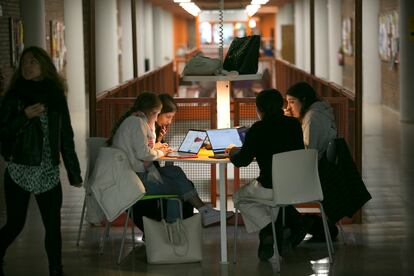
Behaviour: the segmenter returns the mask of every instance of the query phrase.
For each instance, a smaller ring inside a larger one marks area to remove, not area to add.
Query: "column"
[[[118,42],[117,27],[117,10],[116,1],[110,0],[100,0],[95,2],[95,14],[96,12],[95,23],[96,49],[96,90],[98,95],[105,90],[113,87],[119,84]]]
[[[337,84],[342,85],[342,66],[338,64],[337,54],[341,46],[341,39],[342,41],[341,32],[342,31],[341,24],[341,1],[333,0],[328,0],[328,33],[329,57],[328,66],[329,70],[328,77],[329,80],[334,82]]]
[[[21,0],[21,11],[24,24],[24,43],[25,47],[32,46],[37,46],[46,49],[46,34],[45,11],[45,4],[44,0]]]
[[[400,3],[400,44],[400,120],[403,122],[414,123],[414,111],[413,107],[414,99],[414,84],[413,80],[412,67],[414,63],[414,1],[410,0],[401,0]]]
[[[68,99],[69,109],[72,111],[76,111],[85,112],[85,74],[84,51],[84,41],[83,32],[82,0],[72,0],[70,1],[64,1],[65,44],[67,49],[66,56],[67,61],[66,68],[66,75],[68,86]]]

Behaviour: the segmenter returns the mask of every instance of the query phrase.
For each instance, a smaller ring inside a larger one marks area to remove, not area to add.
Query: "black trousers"
[[[34,196],[40,211],[45,231],[45,246],[49,262],[49,266],[57,266],[61,265],[61,221],[62,193],[60,182],[58,186],[46,192]],[[6,224],[0,230],[0,263],[3,258],[7,249],[20,233],[23,228],[25,223],[30,196],[31,193],[24,190],[13,181],[6,169],[4,183],[7,218]]]

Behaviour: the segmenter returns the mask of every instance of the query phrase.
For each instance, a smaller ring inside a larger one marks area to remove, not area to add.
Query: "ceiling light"
[[[257,24],[256,22],[252,17],[248,22],[248,26],[253,29],[254,28],[258,25]]]
[[[253,5],[262,5],[266,4],[269,0],[252,0],[251,3]]]
[[[247,5],[245,9],[245,11],[249,17],[251,17],[257,12],[260,7],[260,5]]]
[[[200,8],[194,3],[190,2],[188,3],[180,3],[179,5],[185,10],[192,15],[196,17],[201,12]]]

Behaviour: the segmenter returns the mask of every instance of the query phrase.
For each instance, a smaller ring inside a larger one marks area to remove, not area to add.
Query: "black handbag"
[[[260,36],[258,35],[249,36],[240,38],[234,38],[230,46],[223,64],[223,69],[230,71],[236,71],[240,74],[256,74],[258,69],[258,64],[260,44]]]

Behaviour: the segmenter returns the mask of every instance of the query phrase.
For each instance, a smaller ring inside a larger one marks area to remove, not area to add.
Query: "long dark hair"
[[[43,49],[39,47],[35,46],[31,46],[24,49],[20,57],[17,69],[16,69],[11,78],[8,91],[12,91],[17,86],[19,82],[24,81],[22,74],[22,61],[25,54],[30,53],[32,54],[34,58],[38,61],[41,69],[41,78],[49,81],[53,83],[56,88],[64,93],[66,90],[66,85],[64,80],[58,73],[56,68],[53,63],[51,58],[47,52]]]
[[[160,114],[172,112],[177,112],[178,108],[178,106],[172,96],[166,93],[161,93],[163,94],[159,94],[158,96],[162,103],[162,109],[160,113]]]
[[[264,118],[272,116],[282,115],[283,113],[282,106],[283,108],[283,98],[278,90],[274,89],[267,89],[263,90],[257,95],[256,100],[256,106],[258,110],[262,113]]]
[[[287,91],[287,95],[289,95],[296,98],[301,102],[302,106],[300,112],[300,119],[303,118],[303,117],[313,103],[320,100],[312,86],[305,82],[299,82],[291,86]]]
[[[108,146],[111,146],[113,142],[113,138],[116,132],[124,120],[128,117],[134,113],[139,111],[143,113],[148,117],[150,112],[155,108],[160,108],[162,107],[162,103],[158,96],[155,94],[148,92],[143,92],[139,95],[138,95],[133,105],[127,112],[123,114],[114,126],[111,131],[111,133],[110,137],[106,142]]]

